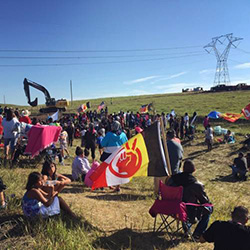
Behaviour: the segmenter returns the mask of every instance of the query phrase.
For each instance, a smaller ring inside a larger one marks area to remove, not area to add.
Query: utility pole
[[[217,37],[212,38],[212,42],[203,47],[209,54],[213,49],[217,60],[217,64],[216,69],[214,80],[214,86],[224,84],[230,84],[230,80],[227,63],[228,55],[231,47],[232,45],[235,49],[237,47],[234,43],[237,41],[244,39],[242,38],[233,37],[233,33],[229,33],[231,34],[222,35]],[[225,49],[220,52],[218,48],[217,49],[218,45],[224,45]]]
[[[71,107],[73,104],[73,99],[72,86],[72,80],[70,80],[70,85],[71,99]]]

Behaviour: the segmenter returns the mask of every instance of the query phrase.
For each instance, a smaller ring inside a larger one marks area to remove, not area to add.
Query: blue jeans
[[[206,229],[208,225],[211,214],[213,210],[213,208],[211,207],[205,207],[208,212],[202,214],[200,219],[193,233],[193,235],[201,236],[202,234]],[[192,225],[193,224],[188,222],[187,224],[186,222],[186,224],[188,228],[189,229],[190,229]]]
[[[236,166],[232,165],[234,166],[231,166],[232,170],[232,174],[235,178],[239,172],[240,177],[241,177],[245,176],[246,172],[246,171],[239,170]]]

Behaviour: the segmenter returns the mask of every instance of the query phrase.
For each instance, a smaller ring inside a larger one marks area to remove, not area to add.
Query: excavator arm
[[[29,88],[30,86],[35,88],[43,92],[45,96],[46,102],[46,106],[51,105],[55,105],[55,99],[50,97],[50,95],[47,89],[41,85],[25,78],[23,82],[24,86],[24,90],[29,103],[32,107],[37,106],[38,102],[38,98],[37,98],[33,101],[31,101],[30,92]]]

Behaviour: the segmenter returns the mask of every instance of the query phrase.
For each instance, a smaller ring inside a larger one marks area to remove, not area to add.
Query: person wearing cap
[[[210,227],[204,232],[200,238],[200,242],[203,243],[205,242],[214,243],[214,250],[233,250],[237,249],[238,250],[250,250],[250,227],[245,225],[248,221],[249,217],[249,212],[247,208],[243,206],[236,206],[231,214],[232,221],[220,221],[218,220],[212,223]]]
[[[143,129],[141,127],[137,126],[136,128],[135,126],[135,134],[137,134],[143,132]]]
[[[31,124],[31,120],[29,116],[30,114],[31,113],[27,110],[22,110],[21,115],[21,117],[19,119],[20,122],[25,122],[23,123]]]
[[[204,189],[204,185],[196,179],[193,175],[195,171],[195,166],[191,160],[185,160],[183,167],[183,172],[172,176],[169,180],[168,179],[166,184],[170,186],[183,186],[183,196],[182,200],[186,203],[192,203],[201,205],[204,204],[211,204],[207,195]],[[191,227],[199,218],[199,221],[193,233],[193,237],[198,240],[202,234],[206,229],[208,225],[209,219],[212,212],[212,205],[207,206],[194,207],[196,206],[187,206],[187,212],[189,221],[188,226]]]
[[[170,162],[172,173],[173,175],[179,173],[180,169],[181,161],[183,157],[183,149],[179,139],[175,137],[175,131],[173,130],[169,130],[167,133],[167,146],[169,154]]]

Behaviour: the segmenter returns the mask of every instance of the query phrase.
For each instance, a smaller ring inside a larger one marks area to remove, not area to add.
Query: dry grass
[[[71,221],[67,216],[47,222],[43,222],[32,226],[21,217],[20,200],[24,192],[25,183],[28,175],[34,169],[17,169],[11,170],[1,168],[0,173],[8,187],[7,195],[15,193],[16,197],[11,200],[9,209],[1,212],[1,223],[0,245],[1,249],[71,249],[165,249],[170,247],[167,235],[156,235],[152,233],[153,219],[148,212],[154,200],[153,193],[153,182],[152,178],[141,177],[135,178],[129,183],[123,186],[120,194],[113,193],[111,189],[92,191],[81,183],[74,182],[65,188],[61,195],[76,213],[79,217],[79,221]],[[206,147],[203,142],[205,136],[200,133],[195,140],[184,144],[185,158],[192,158],[197,169],[194,175],[205,184],[205,189],[215,208],[211,218],[211,222],[218,219],[227,220],[233,207],[237,205],[243,205],[249,208],[250,181],[242,182],[236,182],[231,178],[229,165],[242,147],[240,143],[245,137],[237,136],[236,144],[215,144],[212,152],[207,152]],[[213,249],[212,244],[203,244],[187,242],[181,242],[175,249]],[[72,158],[67,161],[65,166],[58,166],[58,172],[64,174],[70,174]],[[80,143],[76,139],[74,147]],[[70,150],[72,155],[75,147]]]

